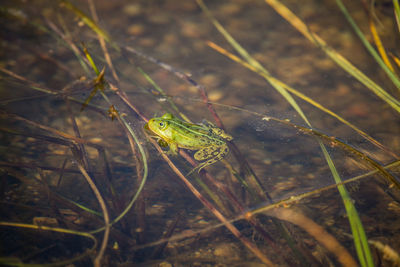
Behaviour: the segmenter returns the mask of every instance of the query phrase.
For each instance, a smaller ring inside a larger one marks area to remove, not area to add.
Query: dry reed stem
[[[79,48],[74,44],[72,40],[61,31],[53,22],[48,19],[45,19],[46,22],[49,27],[57,34],[69,45],[71,49],[75,54],[76,55],[80,55],[82,60],[89,66],[90,66],[90,64],[86,57],[83,56]]]
[[[285,208],[276,208],[267,212],[268,215],[287,221],[299,226],[307,232],[312,236],[327,249],[335,255],[343,266],[353,267],[358,265],[357,263],[349,253],[334,237],[313,221],[305,216],[301,213],[296,212],[291,209]]]
[[[98,253],[94,261],[94,266],[96,267],[100,267],[101,265],[101,260],[103,256],[108,242],[110,230],[110,226],[109,222],[110,222],[108,211],[105,203],[104,200],[96,186],[91,178],[83,167],[79,161],[77,165],[82,174],[86,179],[88,183],[93,191],[99,203],[103,213],[103,215],[105,226],[105,230],[104,232],[102,244]]]
[[[182,181],[188,188],[202,203],[206,207],[233,233],[243,244],[259,258],[262,262],[268,266],[277,266],[271,262],[251,241],[242,235],[240,231],[221,214],[208,200],[204,198],[202,194],[192,185],[162,150],[153,139],[149,138],[150,141],[159,152],[163,158],[168,164],[171,168],[179,177]]]
[[[112,73],[112,75],[119,85],[120,81],[119,78],[114,67],[110,56],[108,51],[104,37],[101,34],[97,33],[97,37],[98,39],[104,54],[105,59]],[[91,13],[92,16],[95,23],[98,23],[99,20],[93,0],[88,0],[89,5]]]

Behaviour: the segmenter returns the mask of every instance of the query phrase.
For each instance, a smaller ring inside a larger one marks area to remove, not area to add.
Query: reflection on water
[[[301,266],[354,265],[359,259],[354,242],[357,238],[349,222],[350,213],[343,203],[353,203],[363,225],[375,263],[384,266],[398,263],[399,233],[397,225],[400,215],[398,178],[400,170],[398,165],[400,122],[397,112],[346,73],[318,48],[313,46],[267,4],[250,0],[206,2],[207,6],[229,33],[276,78],[306,95],[295,99],[313,127],[312,131],[301,115],[262,77],[210,48],[206,41],[211,41],[232,53],[236,53],[217,31],[195,1],[171,1],[97,1],[62,3],[50,1],[5,1],[1,9],[1,61],[0,100],[2,105],[1,148],[1,220],[2,262],[46,263],[70,261],[79,266],[87,266],[99,259],[103,265],[182,266],[261,266],[261,263],[282,266]],[[207,173],[187,175],[193,168],[193,152],[182,149],[179,156],[165,158],[167,149],[151,143],[143,130],[146,118],[161,116],[165,111],[198,124],[206,118],[234,137],[226,160],[206,167]],[[300,5],[295,1],[284,1],[287,6],[330,45],[396,98],[398,93],[352,32],[334,1],[306,1]],[[374,11],[385,31],[377,28],[385,47],[395,55],[396,49],[390,25],[395,23],[392,6],[377,2]],[[312,104],[308,97],[347,120],[383,145],[377,146],[339,120]],[[368,25],[368,13],[355,2],[345,3],[358,25]],[[339,194],[334,178],[336,172],[345,183],[349,196]],[[321,149],[319,139],[323,142],[334,164],[330,166]],[[106,213],[110,218],[110,234],[103,230]],[[212,106],[204,104],[205,91]],[[103,240],[107,240],[104,255],[101,249]],[[101,36],[112,41],[102,43]],[[98,68],[98,76],[92,64]]]

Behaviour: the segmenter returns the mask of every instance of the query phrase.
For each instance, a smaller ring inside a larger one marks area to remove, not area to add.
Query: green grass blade
[[[268,4],[294,27],[300,32],[311,42],[322,49],[333,61],[364,85],[372,91],[379,97],[388,104],[395,110],[400,113],[400,101],[396,99],[379,86],[353,65],[345,58],[337,52],[332,48],[327,45],[325,41],[316,34],[310,31],[303,21],[302,21],[290,10],[285,6],[276,0],[264,0]]]
[[[108,43],[117,51],[120,52],[120,49],[118,45],[114,42],[112,40],[107,32],[98,26],[96,22],[75,6],[73,4],[66,0],[62,0],[63,6],[69,9],[70,10],[78,17],[92,30],[97,34],[100,36]]]
[[[100,72],[98,68],[97,69],[97,65],[94,62],[92,57],[88,51],[85,45],[83,45],[83,49],[84,53],[92,68],[97,76],[99,76]]]
[[[324,145],[319,141],[322,150],[329,167],[333,175],[335,181],[338,185],[337,187],[343,201],[349,220],[356,250],[361,266],[370,267],[374,267],[373,259],[369,247],[368,242],[363,226],[356,209],[350,196],[344,185],[330,156]]]
[[[90,18],[80,10],[71,3],[68,1],[62,1],[63,5],[70,10],[77,16],[89,27],[98,34],[102,36],[107,42],[110,42],[110,38],[108,34],[103,30]]]
[[[166,98],[172,108],[179,114],[181,118],[190,123],[191,123],[190,119],[184,114],[183,114],[171,99],[172,98],[168,97],[164,90],[146,73],[139,67],[137,69],[150,84],[164,97]],[[226,208],[225,207],[219,198],[217,194],[213,193],[207,185],[200,179],[198,179],[197,175],[196,178],[195,178],[197,182],[210,197],[218,207],[222,210],[226,212]]]
[[[165,97],[170,105],[181,117],[183,119],[188,122],[191,122],[189,118],[186,115],[179,111],[178,107],[175,104],[171,99],[172,98],[168,97],[164,90],[146,73],[139,67],[137,69],[150,84],[164,97]]]
[[[271,76],[270,75],[270,79],[277,83],[282,85],[282,87],[291,93],[312,105],[350,127],[367,140],[379,148],[385,151],[391,155],[395,158],[399,159],[400,157],[395,153],[389,149],[360,129],[334,112],[328,109],[319,103],[295,89],[286,84],[279,80]],[[264,77],[266,74],[258,70],[251,65],[219,46],[212,42],[208,42],[208,45],[215,50],[252,71]]]
[[[349,13],[344,5],[341,0],[336,0],[336,2],[339,7],[346,18],[362,42],[369,52],[380,66],[386,73],[392,81],[397,88],[400,89],[400,81],[396,75],[384,62],[377,52],[373,47],[368,41],[365,36],[355,22]]]
[[[139,152],[142,158],[143,172],[141,181],[137,190],[125,209],[113,220],[109,224],[110,226],[116,223],[124,217],[129,211],[133,206],[137,199],[141,193],[147,180],[148,174],[148,170],[147,157],[141,142],[138,137],[133,130],[130,124],[125,120],[124,116],[121,116],[119,110],[113,105],[111,101],[108,97],[104,92],[103,87],[99,90],[98,90],[103,98],[110,106],[114,107],[115,112],[118,114],[118,119],[120,120],[121,124],[125,126],[130,135],[133,139],[139,150]],[[104,86],[109,84],[104,79],[104,68],[99,74],[99,70],[96,65],[87,49],[84,52],[89,61],[91,62],[91,66],[94,72],[99,75],[97,77],[99,85]],[[105,227],[101,227],[91,232],[92,233],[97,233],[105,229]]]
[[[100,217],[104,216],[102,214],[102,213],[95,210],[89,208],[77,202],[67,198],[61,195],[57,194],[59,197],[70,203],[87,212]]]
[[[252,66],[261,72],[268,81],[290,104],[309,126],[311,126],[307,118],[297,103],[293,98],[280,84],[275,82],[275,81],[270,79],[271,76],[269,72],[244,49],[225,29],[212,15],[202,1],[198,0],[197,2],[202,9],[207,15],[211,21],[217,29],[225,38],[240,55]]]
[[[217,29],[234,48],[250,65],[263,74],[263,75],[280,94],[286,99],[305,121],[311,128],[311,124],[293,98],[282,85],[281,83],[276,81],[263,66],[250,56],[248,52],[237,42],[212,15],[202,1],[203,0],[197,0],[197,2]],[[361,264],[368,267],[373,266],[373,263],[364,229],[358,215],[357,211],[351,201],[351,199],[343,185],[341,185],[339,192],[345,205],[354,238],[354,241],[358,256]],[[327,152],[325,147],[320,140],[319,142],[325,158],[335,179],[335,183],[341,183],[341,179],[336,169],[330,156]]]
[[[399,0],[393,0],[394,9],[397,25],[399,31],[400,33],[400,9]]]

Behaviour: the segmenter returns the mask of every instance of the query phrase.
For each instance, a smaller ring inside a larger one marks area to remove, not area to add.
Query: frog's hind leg
[[[197,170],[199,172],[205,167],[215,163],[221,160],[228,152],[228,147],[225,145],[221,145],[223,146],[218,146],[206,147],[198,151],[194,154],[194,158],[198,161],[201,161],[206,160],[193,169],[188,173],[188,175]]]
[[[211,159],[209,160],[201,163],[191,170],[187,175],[188,176],[194,172],[197,171],[198,173],[205,167],[216,162],[217,161],[214,161],[210,163],[208,162],[213,160],[215,159]]]
[[[226,153],[225,154],[229,151],[224,152],[223,149],[224,146],[209,146],[211,147],[206,147],[198,151],[194,154],[194,158],[198,161],[203,161],[212,158],[216,157],[222,153],[222,154]],[[226,149],[227,151],[227,146]]]

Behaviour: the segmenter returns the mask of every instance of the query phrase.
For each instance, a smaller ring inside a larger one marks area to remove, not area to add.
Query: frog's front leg
[[[168,150],[167,154],[175,156],[178,154],[178,145],[175,143],[169,143],[169,152]]]

